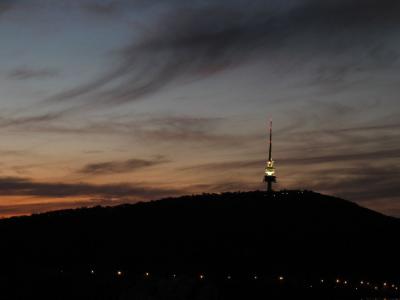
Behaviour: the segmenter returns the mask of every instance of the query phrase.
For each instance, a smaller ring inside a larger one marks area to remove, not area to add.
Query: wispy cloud
[[[175,142],[177,141],[194,143],[219,145],[224,146],[238,144],[254,139],[254,135],[243,135],[226,133],[218,129],[225,120],[221,118],[212,118],[190,117],[171,117],[167,116],[160,118],[151,118],[140,124],[134,132],[138,136],[145,140],[154,141]]]
[[[169,162],[165,157],[159,156],[151,160],[147,159],[138,159],[136,158],[123,161],[112,161],[96,163],[88,164],[78,171],[80,173],[92,175],[101,175],[119,173],[126,173],[133,172],[138,170],[155,166]]]
[[[189,77],[199,79],[241,64],[253,57],[268,59],[283,47],[297,43],[298,36],[303,39],[302,47],[314,46],[304,50],[307,57],[302,57],[303,62],[314,59],[318,50],[318,57],[340,56],[344,64],[338,66],[336,59],[324,60],[333,62],[332,66],[328,64],[315,70],[317,81],[337,81],[345,78],[348,73],[364,67],[379,66],[398,60],[398,53],[386,49],[381,39],[375,43],[371,37],[385,25],[399,26],[400,3],[391,0],[381,1],[371,0],[363,1],[362,5],[357,1],[326,1],[322,4],[318,0],[285,3],[274,1],[255,1],[250,5],[243,1],[223,1],[217,3],[194,1],[189,8],[184,1],[171,1],[167,3],[151,2],[150,7],[158,7],[164,11],[163,17],[147,24],[148,28],[142,38],[137,38],[127,47],[119,51],[120,62],[108,72],[94,80],[72,89],[64,91],[51,97],[48,101],[56,102],[78,98],[94,101],[98,104],[115,105],[137,100],[149,94],[156,92],[178,80]],[[111,14],[116,10],[117,2],[91,5],[91,12]],[[353,48],[364,49],[357,60],[346,51]],[[356,35],[357,39],[351,38]]]
[[[231,133],[227,133],[219,127],[227,120],[220,118],[198,117],[184,116],[172,116],[166,115],[158,117],[141,117],[135,118],[113,117],[95,121],[79,122],[74,123],[68,121],[67,125],[61,120],[68,117],[63,110],[59,112],[51,112],[25,116],[0,116],[0,128],[16,131],[31,132],[47,134],[51,133],[55,134],[78,135],[94,135],[115,134],[123,136],[129,136],[142,141],[154,142],[173,143],[179,142],[221,146],[240,144],[244,141],[251,141],[260,137],[249,134],[245,135]]]
[[[52,121],[59,120],[63,113],[55,112],[49,112],[47,113],[43,113],[35,115],[21,116],[0,116],[0,128],[12,128],[19,129],[17,128],[24,129],[30,128],[32,129],[44,124],[45,126],[51,124]]]
[[[224,172],[234,170],[254,169],[258,169],[262,170],[265,160],[261,159],[256,159],[254,160],[243,160],[245,161],[238,160],[234,160],[218,162],[202,164],[195,165],[183,167],[178,170],[182,171],[203,171]]]
[[[46,68],[42,68],[38,69],[36,68],[20,67],[10,71],[7,75],[7,78],[15,80],[19,80],[40,79],[45,79],[54,77],[59,75],[59,71],[58,71],[54,69]]]
[[[356,163],[360,161],[369,161],[378,160],[382,161],[385,160],[391,160],[395,158],[400,159],[400,149],[392,149],[388,150],[384,150],[369,152],[356,152],[352,149],[350,153],[339,153],[331,155],[317,156],[294,157],[286,158],[281,158],[282,164],[293,166],[297,165],[324,164],[328,164],[336,162],[340,162],[344,163],[349,162]],[[346,152],[345,150],[339,152]]]

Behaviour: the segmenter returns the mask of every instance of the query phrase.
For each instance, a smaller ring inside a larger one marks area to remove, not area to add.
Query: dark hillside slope
[[[166,199],[158,201],[113,207],[100,207],[52,212],[28,217],[13,218],[0,221],[1,246],[0,251],[1,258],[7,258],[3,265],[3,270],[14,270],[27,269],[46,272],[53,270],[62,270],[74,272],[85,272],[93,268],[104,271],[121,269],[136,272],[147,270],[173,272],[237,272],[250,271],[292,274],[299,276],[333,275],[342,274],[348,276],[396,276],[400,267],[399,220],[385,216],[344,200],[311,192],[283,191],[268,195],[263,192],[212,194]]]

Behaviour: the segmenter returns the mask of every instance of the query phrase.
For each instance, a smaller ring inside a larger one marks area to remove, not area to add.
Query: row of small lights
[[[200,280],[204,280],[206,278],[205,274],[199,274],[198,277]],[[118,276],[123,276],[123,272],[119,270],[119,271],[116,272],[117,277]],[[149,272],[145,272],[144,275],[145,278],[150,278],[150,274]],[[279,276],[278,279],[280,281],[284,281],[285,278],[283,276]],[[252,279],[256,280],[260,278],[256,275],[253,275]],[[232,277],[231,275],[227,275],[226,278],[227,279],[229,280],[233,278]],[[93,275],[96,273],[94,272],[96,271],[92,270],[89,272]],[[177,276],[176,274],[172,274],[172,278],[174,278],[174,280]]]
[[[359,287],[373,287],[374,290],[379,290],[379,284],[371,284],[370,282],[362,281],[362,279],[359,283]],[[382,283],[381,286],[385,289],[391,288],[397,291],[399,290],[399,287],[394,284],[390,284],[386,282]],[[344,286],[348,286],[350,285],[349,281],[345,280],[336,279],[335,282],[338,285],[343,284]],[[322,278],[320,281],[321,285],[322,284],[325,282]],[[360,288],[356,287],[355,286],[355,290],[357,290]],[[314,287],[311,284],[310,288]]]
[[[367,281],[360,281],[358,286],[366,286],[371,287],[372,285],[374,290],[378,290],[379,289],[379,285],[374,285]],[[399,287],[394,284],[390,284],[386,282],[382,283],[383,288],[391,288],[397,291],[399,290]],[[346,285],[350,285],[349,281],[346,280],[336,279],[335,282],[338,285],[342,284],[346,286]],[[199,274],[198,277],[200,280],[204,280],[206,278],[204,274]],[[123,272],[119,269],[116,273],[117,276],[123,276]],[[278,281],[282,282],[286,279],[282,276],[278,276]],[[146,278],[150,278],[150,273],[145,271],[144,276]],[[253,280],[257,280],[259,279],[258,275],[253,275]],[[232,275],[228,275],[227,274],[226,279],[230,280],[232,279]],[[320,283],[323,284],[327,281],[321,278]],[[96,273],[93,269],[89,272],[93,275]],[[172,274],[172,278],[176,279],[177,275],[176,274]],[[310,285],[311,289],[314,286]],[[357,286],[355,289],[358,290]]]
[[[292,193],[286,192],[278,192],[271,195],[274,197],[282,195],[288,195]],[[298,194],[304,194],[304,192],[300,191],[298,192],[296,193]]]

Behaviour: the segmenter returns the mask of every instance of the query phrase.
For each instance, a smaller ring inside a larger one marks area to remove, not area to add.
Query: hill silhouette
[[[349,278],[399,279],[400,262],[397,258],[400,248],[397,237],[400,232],[400,220],[386,216],[341,199],[308,191],[283,191],[270,194],[265,192],[244,192],[187,196],[137,204],[58,211],[23,217],[16,217],[0,221],[1,248],[0,257],[6,258],[2,264],[0,281],[8,283],[54,278],[54,274],[79,278],[95,274],[104,279],[118,271],[134,277],[147,271],[153,274],[203,274],[235,274],[242,277],[251,274],[274,276],[282,275],[299,279],[344,277]]]

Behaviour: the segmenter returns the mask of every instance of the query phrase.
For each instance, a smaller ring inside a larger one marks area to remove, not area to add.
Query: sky
[[[400,2],[396,0],[221,0],[217,1],[201,0],[68,0],[0,0],[0,218],[59,209],[138,202],[178,195],[261,189],[267,151],[267,123],[273,117],[274,135],[273,155],[278,179],[276,189],[306,189],[341,197],[386,214],[400,216],[400,37]]]

